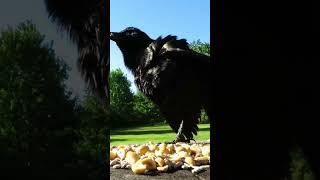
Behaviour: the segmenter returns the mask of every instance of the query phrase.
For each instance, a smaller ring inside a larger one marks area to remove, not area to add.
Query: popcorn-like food
[[[203,156],[210,156],[210,145],[205,145],[207,146],[202,147],[202,152]]]
[[[197,154],[201,154],[201,150],[200,147],[195,144],[194,144],[190,146],[191,153]]]
[[[169,159],[170,161],[174,163],[178,162],[183,161],[183,158],[185,157],[181,156],[179,155],[181,154],[174,154],[170,156]]]
[[[124,160],[127,152],[129,150],[125,148],[122,148],[118,150],[117,155],[121,160]]]
[[[170,152],[167,148],[167,145],[163,143],[159,145],[159,150],[158,150],[160,154],[170,154]]]
[[[201,157],[197,157],[195,158],[196,162],[198,160],[209,160],[209,157],[207,156],[203,156]]]
[[[167,172],[168,170],[168,165],[166,165],[162,167],[157,167],[157,170],[160,172]]]
[[[149,151],[149,147],[145,145],[141,145],[143,146],[139,146],[136,150],[137,154],[141,155],[140,156],[145,154],[145,153]]]
[[[150,158],[145,158],[136,162],[138,165],[140,163],[145,165],[148,170],[155,170],[156,168],[156,162]]]
[[[151,170],[153,170],[157,169],[156,164],[156,162],[149,158],[143,158],[145,159],[141,159],[136,162],[136,163],[132,165],[132,171],[136,174],[144,174]]]
[[[163,167],[165,164],[165,160],[164,162],[163,158],[159,157],[158,156],[155,160],[160,167]]]
[[[153,159],[153,161],[156,157],[156,156],[154,152],[148,151],[145,155],[149,158]]]
[[[180,144],[182,145],[180,146],[184,148],[184,151],[188,152],[190,154],[191,153],[190,146],[189,144],[183,143],[185,144]]]
[[[110,166],[113,166],[117,164],[120,164],[121,162],[119,158],[116,158],[110,162]]]
[[[179,146],[175,148],[176,152],[184,151],[187,152],[187,149],[181,146]]]
[[[193,158],[194,157],[189,157],[191,156],[185,158],[185,162],[190,165],[195,166],[196,164]]]
[[[134,152],[132,151],[128,151],[130,152],[127,152],[125,160],[130,164],[132,165],[133,164],[137,161],[139,160],[139,159],[138,155]]]
[[[151,171],[157,171],[162,173],[178,169],[189,169],[192,173],[196,173],[200,172],[208,167],[210,163],[210,144],[193,144],[191,145],[186,143],[166,144],[167,143],[156,144],[149,142],[148,144],[140,145],[121,145],[117,147],[112,147],[110,151],[110,166],[114,168],[121,168],[130,169],[136,174],[145,174]]]
[[[183,158],[188,156],[188,152],[184,151],[180,151],[177,153],[179,157]]]
[[[144,174],[148,172],[148,171],[145,165],[141,164],[133,164],[131,170],[132,168],[132,171],[136,174]]]
[[[204,157],[196,157],[195,160],[197,166],[202,165],[210,164],[209,163],[210,157],[206,156],[202,156]]]
[[[111,151],[115,154],[117,154],[118,149],[117,148],[113,148]]]
[[[175,149],[174,145],[172,144],[168,144],[166,147],[171,155],[171,153],[174,153]]]
[[[150,151],[153,152],[156,150],[158,150],[158,146],[155,144],[152,144],[148,145]]]
[[[113,151],[110,151],[110,160],[114,160],[117,156]]]

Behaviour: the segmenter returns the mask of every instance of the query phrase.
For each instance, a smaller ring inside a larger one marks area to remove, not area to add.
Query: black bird
[[[116,42],[122,53],[124,58],[124,62],[126,66],[133,74],[135,78],[135,83],[140,91],[158,106],[160,110],[173,130],[177,133],[177,137],[175,141],[185,141],[189,142],[193,138],[193,134],[197,135],[199,121],[201,109],[204,108],[211,120],[212,118],[212,94],[213,63],[208,56],[196,52],[190,49],[185,39],[179,39],[175,36],[169,35],[163,38],[161,36],[155,40],[151,39],[147,34],[136,28],[129,27],[120,32],[110,32],[110,39]]]

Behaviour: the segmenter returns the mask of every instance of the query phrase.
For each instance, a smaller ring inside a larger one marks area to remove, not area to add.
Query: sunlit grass
[[[172,129],[171,129],[169,125],[165,124],[160,124],[162,125],[147,126],[143,126],[131,128],[126,128],[111,130],[111,134],[110,138],[111,142],[111,147],[112,145],[127,144],[141,144],[150,142],[170,142],[174,140],[176,136]],[[198,135],[193,138],[196,140],[206,140],[210,139],[210,124],[199,124],[198,126],[199,128]]]

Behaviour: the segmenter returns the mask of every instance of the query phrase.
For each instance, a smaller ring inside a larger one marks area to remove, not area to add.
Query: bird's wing
[[[203,106],[209,98],[210,94],[210,84],[213,82],[212,79],[213,64],[208,56],[186,49],[176,48],[165,44],[156,57],[159,64],[160,71],[157,75],[159,80],[155,84],[155,88],[159,89],[164,98],[162,100],[160,107],[165,115],[166,113],[167,120],[172,129],[176,132],[178,131],[181,120],[184,120],[184,127],[182,132],[188,139],[193,137],[192,133],[197,134],[200,113]]]

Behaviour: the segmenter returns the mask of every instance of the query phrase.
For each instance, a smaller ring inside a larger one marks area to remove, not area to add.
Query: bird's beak
[[[116,42],[119,40],[120,40],[121,36],[121,34],[116,32],[110,32],[110,40],[112,40]]]

